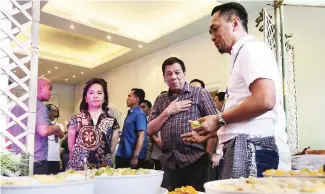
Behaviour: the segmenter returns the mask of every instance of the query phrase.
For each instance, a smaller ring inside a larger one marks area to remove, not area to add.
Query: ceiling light
[[[71,77],[75,78],[77,76],[74,75]]]
[[[52,71],[48,71],[48,74],[52,73],[50,72]]]
[[[65,80],[66,81],[68,81],[67,77]]]
[[[56,71],[58,68],[56,65],[55,67]]]
[[[41,75],[41,77],[44,77],[44,75]]]
[[[109,40],[111,40],[113,38],[109,35],[108,35],[105,37]]]
[[[71,29],[74,29],[74,25],[72,23],[70,26]]]
[[[141,45],[138,45],[139,48],[143,48],[143,45],[139,44]]]
[[[81,72],[81,74],[84,74],[84,72]]]

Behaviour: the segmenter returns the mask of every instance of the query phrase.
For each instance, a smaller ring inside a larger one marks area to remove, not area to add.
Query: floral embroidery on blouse
[[[94,124],[90,115],[88,112],[82,112],[74,116],[73,116],[69,123],[69,127],[72,126],[76,132],[76,137],[75,144],[69,158],[68,168],[76,170],[84,170],[84,158],[87,157],[87,166],[89,169],[105,167],[106,166],[111,166],[111,143],[112,137],[114,130],[119,129],[119,126],[116,119],[110,116],[106,113],[102,113],[99,118],[96,126]]]

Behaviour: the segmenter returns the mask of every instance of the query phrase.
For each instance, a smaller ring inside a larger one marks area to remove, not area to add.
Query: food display
[[[139,194],[157,194],[161,192],[160,186],[162,182],[163,176],[163,171],[152,170],[146,169],[136,169],[138,170],[127,168],[115,169],[106,167],[99,169],[95,172],[94,180],[95,186],[95,194],[103,194],[103,191],[107,191],[107,188],[109,188],[109,194],[122,194],[126,193]]]
[[[163,193],[165,194],[169,191],[160,188],[163,176],[163,171],[159,171],[146,169],[139,169],[121,168],[117,169],[107,167],[106,168],[87,170],[87,174],[83,171],[68,170],[57,175],[35,175],[27,177],[0,177],[1,194],[33,194],[37,193],[56,194],[69,194],[73,193],[84,194],[103,194],[109,187],[109,194],[116,194],[126,193],[139,194],[158,194]]]
[[[61,173],[58,175],[35,175],[27,177],[2,177],[0,180],[0,185],[3,186],[7,185],[16,186],[20,186],[39,185],[54,184],[67,183],[69,182],[84,181],[86,177],[79,172],[75,171],[74,173],[69,173],[71,172],[65,173]]]
[[[285,178],[271,178],[273,177],[265,178],[255,178],[251,177],[249,178],[232,179],[226,180],[209,182],[204,185],[207,194],[239,194],[243,193],[248,194],[261,194],[259,193],[278,194],[287,193],[294,194],[305,194],[309,193],[318,194],[325,194],[325,179],[307,179]]]
[[[69,194],[73,193],[84,194],[94,194],[94,184],[93,180],[85,180],[84,177],[74,175],[70,176],[68,175],[64,176],[56,175],[35,175],[28,177],[0,177],[1,190],[1,194],[33,194],[37,193],[56,194]]]
[[[184,186],[180,188],[177,188],[173,191],[167,193],[169,194],[198,194],[198,192],[191,186],[185,186],[184,188]]]
[[[321,178],[325,178],[325,173],[323,168],[320,168],[316,170],[312,170],[305,168],[303,168],[299,170],[292,170],[288,171],[280,170],[273,170],[275,169],[266,170],[263,174],[263,176],[268,177],[272,176],[275,177],[306,177],[317,178],[317,177]]]

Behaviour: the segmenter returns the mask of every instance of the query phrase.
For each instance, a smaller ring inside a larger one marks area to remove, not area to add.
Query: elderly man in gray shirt
[[[38,78],[37,93],[36,118],[34,145],[34,170],[33,174],[48,174],[48,166],[47,162],[48,150],[48,136],[55,134],[61,137],[64,135],[63,130],[63,126],[60,124],[54,125],[50,125],[47,107],[41,102],[47,101],[51,98],[52,84],[48,79],[44,78]],[[24,132],[25,132],[18,124],[14,124],[9,130],[12,135],[16,136]],[[12,113],[18,117],[24,114],[26,111],[21,108],[21,107],[17,105],[13,108]],[[11,150],[17,153],[21,152],[21,150],[18,146],[13,143],[10,147],[10,151]],[[25,137],[21,139],[22,144],[26,144],[26,139]],[[27,119],[24,119],[23,122],[27,126]]]

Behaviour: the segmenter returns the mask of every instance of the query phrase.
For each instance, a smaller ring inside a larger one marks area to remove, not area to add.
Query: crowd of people
[[[227,3],[217,6],[212,10],[210,28],[211,40],[221,54],[228,53],[232,57],[231,70],[227,90],[211,96],[202,80],[195,79],[190,82],[186,82],[186,65],[180,58],[171,57],[162,62],[162,74],[169,90],[161,92],[156,98],[153,104],[145,98],[145,91],[140,88],[131,88],[126,99],[126,104],[129,109],[122,128],[110,111],[109,105],[107,84],[105,80],[100,78],[94,78],[86,82],[83,92],[78,114],[73,115],[66,128],[61,124],[57,122],[59,115],[59,108],[52,104],[43,104],[51,98],[52,84],[47,78],[39,78],[37,88],[37,116],[35,130],[34,174],[54,174],[60,172],[60,160],[62,161],[61,170],[71,169],[78,170],[83,170],[86,164],[89,169],[109,166],[119,168],[146,168],[164,171],[162,186],[170,191],[182,186],[190,185],[199,191],[203,191],[203,184],[210,180],[235,178],[252,176],[260,177],[265,170],[273,168],[290,169],[290,161],[289,148],[286,142],[285,121],[284,113],[281,103],[281,79],[274,55],[268,47],[248,34],[247,22],[249,18],[244,7],[237,3]],[[10,133],[18,135],[22,128],[17,124],[10,128]],[[17,116],[24,114],[23,110],[18,107],[11,111]],[[19,153],[19,148],[13,144],[10,149]],[[193,121],[199,121],[200,125],[192,128]],[[60,137],[62,142],[60,147],[59,141]],[[24,139],[20,140],[25,143]]]

